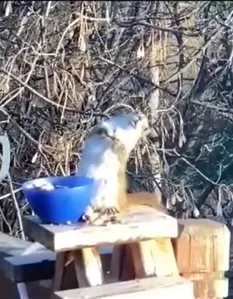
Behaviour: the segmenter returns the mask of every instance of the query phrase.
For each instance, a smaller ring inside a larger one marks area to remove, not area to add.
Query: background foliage
[[[19,186],[24,180],[41,176],[72,174],[78,166],[85,131],[99,119],[123,109],[127,110],[134,109],[143,111],[148,115],[154,133],[141,143],[130,158],[128,170],[130,189],[134,191],[145,189],[153,192],[160,188],[165,196],[165,203],[176,217],[213,217],[230,225],[233,212],[232,194],[233,116],[232,92],[233,88],[233,57],[232,44],[233,6],[231,1],[47,1],[1,1],[0,6],[0,113],[1,133],[7,132],[11,145],[11,162],[9,176],[1,183],[0,220],[0,229],[16,236],[23,234],[20,219],[22,213],[26,213],[28,208],[22,197]]]

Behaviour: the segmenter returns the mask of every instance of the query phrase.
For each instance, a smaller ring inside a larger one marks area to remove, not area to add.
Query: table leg
[[[85,248],[85,249],[73,251],[75,271],[76,271],[76,275],[78,282],[80,288],[84,287],[102,285],[104,282],[104,278],[101,260],[100,255],[96,248]]]
[[[56,261],[55,263],[54,276],[52,284],[51,297],[52,299],[54,295],[54,292],[61,290],[62,281],[64,273],[64,269],[66,260],[67,254],[66,252],[60,252],[62,253],[57,253]]]
[[[170,239],[166,238],[160,239],[151,240],[138,242],[139,243],[130,244],[132,251],[136,275],[137,278],[142,278],[155,275],[156,276],[162,276],[179,275],[179,273],[173,248],[172,244]]]

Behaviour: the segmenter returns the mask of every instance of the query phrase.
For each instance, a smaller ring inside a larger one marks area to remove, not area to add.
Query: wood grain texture
[[[224,224],[205,219],[188,219],[184,220],[178,220],[181,225],[178,238],[174,240],[175,251],[180,273],[207,272],[225,271],[229,269],[230,241],[230,233],[228,228]]]
[[[130,245],[132,249],[132,253],[135,267],[136,277],[141,278],[151,276],[163,276],[178,275],[179,273],[171,241],[172,240],[165,238],[160,239],[150,240],[135,243]]]
[[[174,247],[179,273],[183,276],[193,281],[195,294],[196,298],[222,298],[228,296],[228,280],[225,276],[225,272],[229,269],[230,247],[230,233],[228,228],[224,224],[206,219],[186,219],[182,220],[178,220],[180,224],[179,237],[173,240]]]
[[[175,276],[173,277],[167,277],[161,278],[157,277],[151,278],[146,278],[137,280],[133,280],[125,282],[120,282],[107,285],[88,288],[76,289],[64,291],[56,292],[54,298],[59,299],[77,299],[75,298],[84,299],[114,299],[128,299],[126,298],[135,299],[139,299],[144,298],[141,296],[147,296],[147,298],[166,299],[179,299],[183,298],[188,299],[194,299],[193,290],[193,283],[179,276]]]
[[[139,241],[158,238],[159,237],[175,238],[178,234],[178,221],[172,217],[157,211],[150,207],[140,207],[140,210],[136,207],[128,211],[120,214],[118,218],[121,220],[121,224],[113,224],[106,226],[95,226],[82,224],[68,225],[49,225],[41,224],[37,216],[27,216],[23,218],[25,233],[29,236],[46,247],[54,251],[58,252],[97,246],[105,244],[119,244]]]
[[[104,283],[104,276],[99,252],[94,248],[85,248],[87,249],[77,250],[72,252],[74,257],[74,265],[77,279],[79,286],[79,287],[84,288],[82,287],[101,285]]]
[[[194,286],[194,293],[196,296],[196,298],[206,299],[213,298],[224,298],[228,297],[229,287],[229,281],[222,272],[217,272],[219,273],[195,273],[191,274],[189,273],[187,274],[185,273],[181,275],[193,282]]]
[[[62,282],[64,274],[64,266],[66,261],[67,255],[67,253],[66,252],[62,253],[58,253],[56,259],[55,264],[55,268],[54,275],[52,283],[51,298],[53,298],[54,292],[60,290],[62,285]]]

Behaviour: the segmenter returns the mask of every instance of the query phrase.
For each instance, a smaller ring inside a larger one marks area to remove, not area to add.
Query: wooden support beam
[[[87,248],[80,250],[73,251],[74,263],[76,274],[77,279],[79,286],[79,287],[84,288],[82,287],[101,285],[104,283],[102,265],[99,252],[94,247],[92,248]]]
[[[165,238],[161,239],[150,240],[138,242],[139,243],[130,244],[132,251],[135,268],[136,276],[138,278],[148,277],[153,275],[158,276],[162,276],[177,275],[179,274],[174,253],[172,245],[170,239]]]
[[[68,253],[66,252],[61,252],[63,253],[58,253],[56,259],[55,266],[55,270],[52,284],[51,297],[52,298],[55,291],[61,290],[64,275],[65,265]]]

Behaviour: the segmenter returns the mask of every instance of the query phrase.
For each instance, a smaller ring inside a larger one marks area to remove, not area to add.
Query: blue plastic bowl
[[[30,189],[27,188],[27,185],[37,182],[39,183],[41,180],[45,181],[45,178],[36,179],[25,182],[22,186],[22,190],[24,195],[37,216],[40,218],[43,223],[59,224],[76,223],[78,222],[85,211],[90,202],[95,191],[95,187],[94,182],[92,179],[86,177],[72,176],[67,176],[65,177],[50,177],[46,178],[46,181],[53,184],[53,186],[59,185],[58,186],[62,187],[57,189],[52,190]]]

